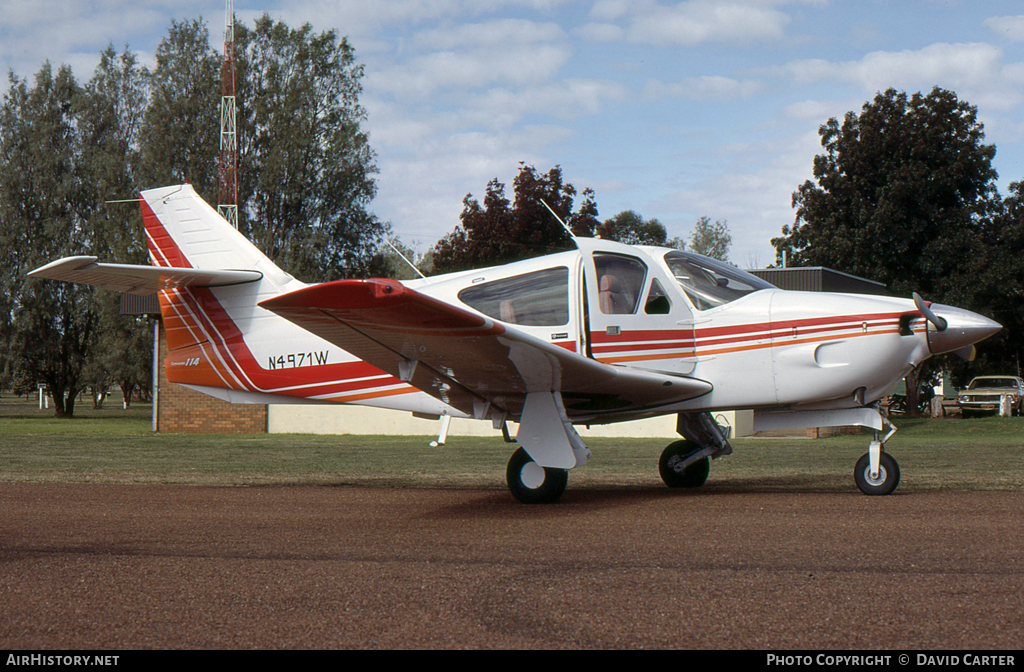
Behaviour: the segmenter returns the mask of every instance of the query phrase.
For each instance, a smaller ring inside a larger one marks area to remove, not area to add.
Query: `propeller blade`
[[[939,332],[944,331],[948,325],[945,319],[935,314],[926,304],[919,294],[913,292],[913,299],[917,308],[925,317],[928,321],[932,323]]]

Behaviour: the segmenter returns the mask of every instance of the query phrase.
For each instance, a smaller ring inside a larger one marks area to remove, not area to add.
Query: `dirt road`
[[[1017,649],[1024,640],[1024,493],[906,493],[878,499],[847,493],[671,492],[667,490],[570,490],[557,506],[520,506],[504,491],[330,487],[205,487],[3,483],[0,492],[0,649],[501,647],[506,648],[656,648]]]

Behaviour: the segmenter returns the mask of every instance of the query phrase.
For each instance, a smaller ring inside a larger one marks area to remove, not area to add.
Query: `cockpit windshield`
[[[705,310],[726,304],[748,294],[763,289],[774,288],[771,284],[733,266],[697,254],[678,251],[668,251],[663,258],[680,286],[698,310]]]

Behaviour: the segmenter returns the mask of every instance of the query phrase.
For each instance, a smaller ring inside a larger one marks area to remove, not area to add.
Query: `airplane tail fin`
[[[169,351],[180,353],[185,362],[200,362],[199,352],[218,347],[226,349],[221,359],[230,359],[230,351],[242,346],[242,333],[255,325],[260,311],[255,307],[258,302],[306,286],[277,266],[223,218],[197,194],[191,185],[186,184],[143,191],[141,205],[148,248],[153,266],[171,269],[189,269],[182,272],[199,276],[212,273],[218,277],[241,272],[255,276],[259,280],[230,283],[170,283],[160,294],[160,304]]]
[[[143,191],[141,205],[148,247],[153,266],[188,268],[199,270],[235,270],[258,271],[278,292],[294,281],[293,277],[278,267],[204,201],[189,184],[186,184]],[[267,293],[269,287],[261,287],[261,293]]]

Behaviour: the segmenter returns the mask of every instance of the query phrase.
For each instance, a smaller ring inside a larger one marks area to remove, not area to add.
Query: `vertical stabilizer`
[[[215,271],[231,270],[258,271],[262,277],[258,281],[226,286],[195,286],[170,288],[160,292],[160,303],[169,350],[178,355],[167,362],[169,379],[176,382],[232,387],[241,380],[237,365],[229,364],[238,352],[246,352],[242,337],[251,333],[260,325],[280,320],[256,306],[259,302],[289,291],[300,289],[306,285],[279,268],[200,197],[189,184],[143,191],[141,207],[151,260],[154,266]],[[214,367],[208,371],[200,371],[207,362]],[[172,373],[172,364],[180,369]]]
[[[150,256],[153,265],[210,270],[257,270],[279,290],[293,282],[294,278],[280,269],[201,198],[189,184],[142,191],[142,212]]]

